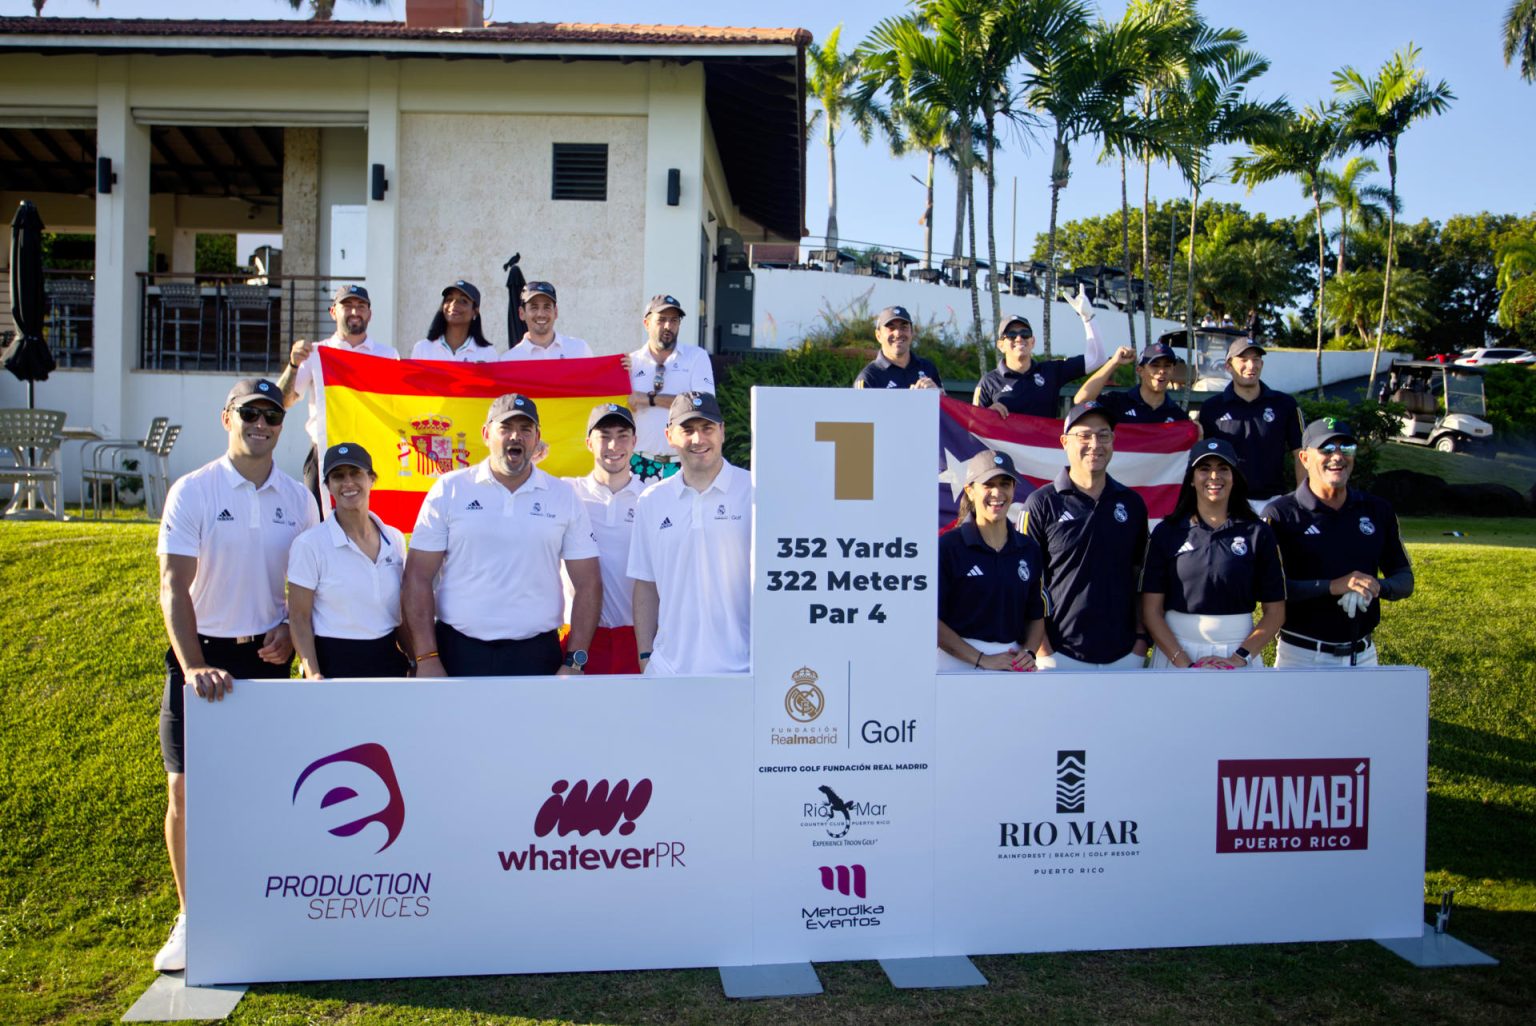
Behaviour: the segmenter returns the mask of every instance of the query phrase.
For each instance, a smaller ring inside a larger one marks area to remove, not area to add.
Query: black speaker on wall
[[[373,201],[382,201],[385,197],[389,183],[385,176],[385,168],[383,164],[376,163],[371,165],[371,187],[370,194]]]
[[[680,169],[674,168],[668,170],[666,202],[668,206],[678,206],[680,202]]]
[[[97,159],[97,192],[101,195],[106,195],[112,193],[112,186],[118,179],[112,168],[111,158],[102,156]]]

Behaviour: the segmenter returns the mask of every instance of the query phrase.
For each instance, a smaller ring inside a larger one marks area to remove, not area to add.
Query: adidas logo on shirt
[[[1309,525],[1303,533],[1305,535],[1319,535],[1322,533],[1316,524]]]
[[[898,387],[894,381],[888,381],[885,387],[888,389],[893,389]]]
[[[664,529],[669,528],[673,525],[669,517],[664,517],[664,518],[659,527],[659,529]]]
[[[1058,523],[1062,523],[1074,521],[1075,518],[1069,510],[1064,510],[1058,518]]]
[[[1195,551],[1194,547],[1190,541],[1186,540],[1176,552],[1176,555]]]
[[[984,576],[984,573],[979,566],[973,565],[969,572],[967,573],[967,577],[977,577]]]
[[[228,509],[222,509],[215,519],[219,522],[231,522],[235,519]]]
[[[472,499],[465,507],[466,510],[475,511],[479,511],[483,509],[483,507],[476,499]]]

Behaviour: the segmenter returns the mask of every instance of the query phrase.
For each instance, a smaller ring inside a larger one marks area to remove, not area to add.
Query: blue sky
[[[1416,42],[1431,79],[1446,79],[1458,98],[1449,113],[1411,128],[1399,147],[1399,186],[1408,220],[1480,211],[1527,213],[1536,210],[1536,132],[1536,89],[1502,64],[1498,31],[1508,0],[1464,0],[1452,5],[1413,0],[1388,5],[1349,0],[1291,0],[1282,4],[1234,0],[1204,0],[1200,7],[1211,24],[1241,27],[1273,66],[1256,86],[1260,98],[1285,96],[1298,106],[1329,95],[1332,71],[1347,63],[1370,72],[1398,47]],[[753,25],[766,23],[807,28],[819,39],[841,20],[845,48],[855,45],[877,21],[904,9],[899,0],[778,0],[771,4],[688,0],[566,0],[543,7],[513,0],[485,0],[491,19]],[[879,141],[866,148],[848,131],[838,146],[841,238],[916,249],[922,246],[922,188],[910,178],[925,171],[922,158],[894,160]],[[1000,258],[1008,258],[1014,221],[1013,184],[1017,178],[1017,240],[1021,257],[1048,223],[1050,152],[1037,141],[1015,136],[998,159],[997,235]],[[284,0],[101,0],[98,8],[82,0],[48,0],[47,14],[60,16],[297,18]],[[1118,168],[1096,165],[1093,147],[1083,144],[1073,153],[1073,179],[1062,195],[1061,220],[1108,211],[1119,205]],[[1252,192],[1222,182],[1206,194],[1279,216],[1310,213],[1310,203],[1287,181]],[[806,226],[817,236],[826,228],[827,160],[823,143],[814,139],[808,151]],[[944,249],[953,231],[953,179],[939,173],[935,245]],[[338,0],[338,17],[403,18],[405,0],[392,0],[382,8]],[[1172,171],[1154,170],[1154,198],[1186,194]],[[0,12],[30,14],[30,0],[0,0]],[[1105,17],[1118,18],[1124,3],[1111,0],[1099,6]],[[1133,203],[1141,179],[1133,176]]]

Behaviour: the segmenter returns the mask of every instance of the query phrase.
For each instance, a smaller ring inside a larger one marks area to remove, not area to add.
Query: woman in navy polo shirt
[[[1035,669],[1034,656],[1044,637],[1044,607],[1041,588],[1042,556],[1038,545],[1007,522],[1018,478],[1009,455],[989,450],[974,455],[966,464],[964,491],[959,502],[959,525],[940,538],[938,566],[938,669],[942,672],[968,672],[984,670],[1026,671]]]
[[[1243,669],[1262,665],[1259,653],[1276,635],[1285,619],[1285,582],[1277,542],[1270,528],[1253,514],[1235,448],[1226,439],[1206,439],[1192,449],[1176,508],[1151,534],[1142,580],[1143,620],[1156,645],[1152,668]],[[1261,605],[1261,617],[1254,623],[1254,604]]]

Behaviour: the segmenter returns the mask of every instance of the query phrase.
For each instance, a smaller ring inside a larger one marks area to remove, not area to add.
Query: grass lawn
[[[1453,934],[1503,961],[1494,969],[1419,970],[1369,942],[976,958],[992,986],[970,991],[896,992],[873,961],[820,965],[825,996],[795,1001],[727,1003],[713,970],[344,982],[253,987],[231,1021],[270,1026],[379,1023],[777,1023],[786,1020],[864,1024],[923,1021],[1378,1022],[1529,1023],[1536,1007],[1536,642],[1536,520],[1404,521],[1419,577],[1415,597],[1388,610],[1379,638],[1384,661],[1429,666],[1432,678],[1427,898],[1458,888]],[[164,643],[155,598],[150,524],[0,523],[0,586],[5,616],[0,642],[0,959],[0,1023],[113,1023],[155,976],[148,964],[176,908],[161,844],[163,776],[155,737]],[[1464,540],[1442,537],[1451,528],[1469,532]]]
[[[1488,482],[1505,484],[1524,494],[1536,483],[1536,460],[1528,454],[1500,453],[1495,456],[1474,455],[1466,453],[1442,453],[1427,447],[1401,443],[1383,445],[1378,451],[1377,471],[1410,470],[1440,477],[1449,484],[1472,484]]]

